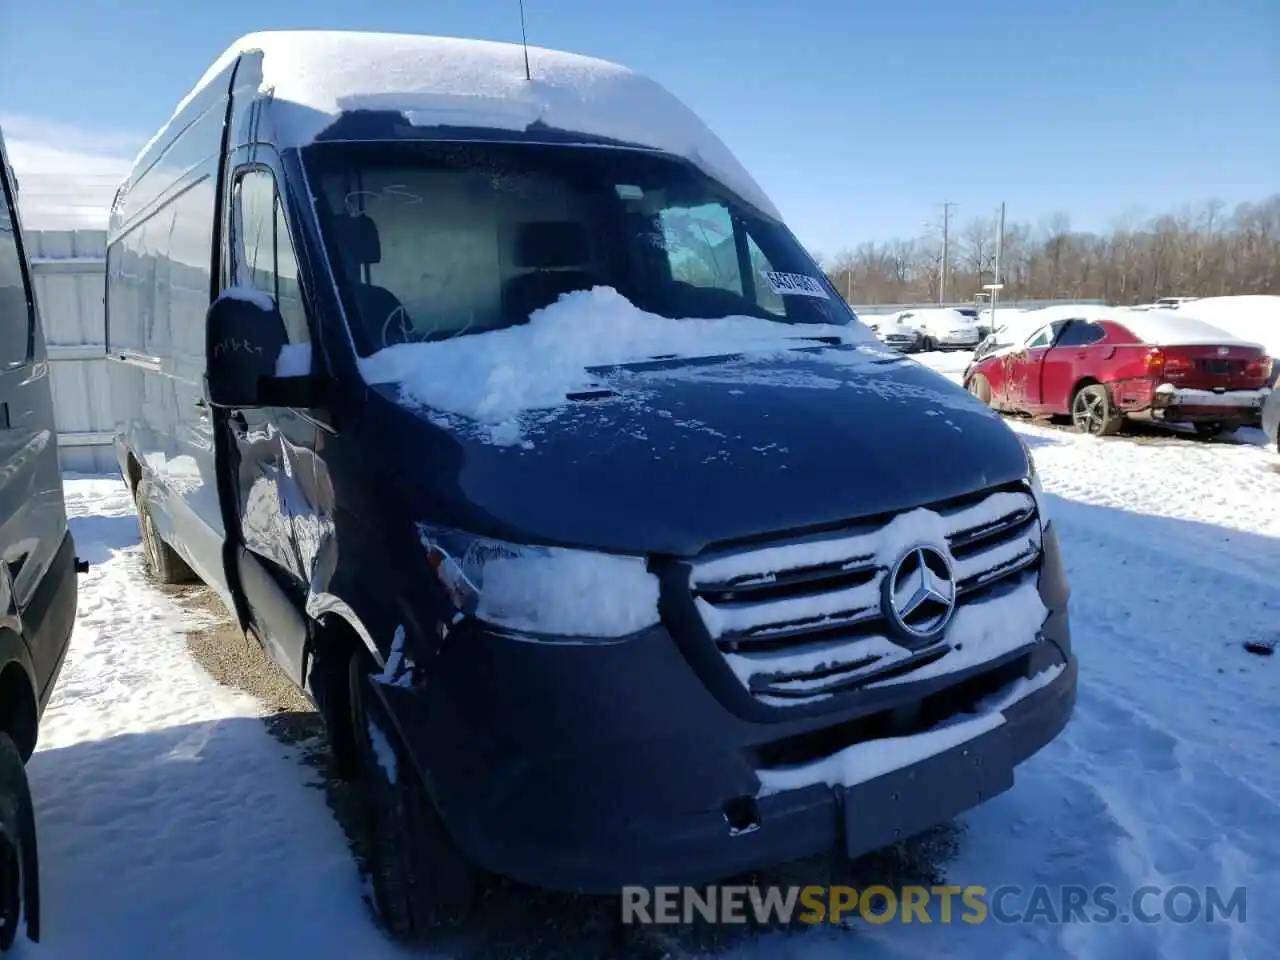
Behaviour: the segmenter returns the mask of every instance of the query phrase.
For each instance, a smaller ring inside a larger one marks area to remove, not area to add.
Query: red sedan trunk
[[[1148,367],[1152,376],[1181,387],[1206,390],[1240,390],[1266,387],[1270,372],[1271,361],[1260,348],[1245,346],[1213,345],[1153,347],[1148,354]]]

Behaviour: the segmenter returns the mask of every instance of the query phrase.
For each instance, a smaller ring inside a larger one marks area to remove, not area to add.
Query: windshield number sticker
[[[785,296],[791,295],[812,297],[826,300],[830,297],[818,280],[812,277],[801,274],[773,272],[764,272],[764,276],[773,293]]]

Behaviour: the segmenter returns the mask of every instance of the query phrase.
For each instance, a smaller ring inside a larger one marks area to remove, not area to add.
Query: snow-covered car
[[[901,312],[896,315],[897,322],[914,328],[920,334],[922,350],[928,350],[974,349],[981,339],[975,317],[967,316],[956,309],[944,308],[929,308]]]
[[[977,308],[967,307],[957,307],[956,312],[972,321],[978,332],[979,339],[985,338],[991,331],[990,323],[986,321]]]
[[[1117,433],[1127,418],[1192,424],[1200,434],[1209,435],[1259,422],[1262,407],[1269,394],[1272,360],[1261,347],[1174,310],[1135,311],[1122,309],[1095,311],[1091,319],[1081,316],[1056,318],[1028,335],[1022,343],[994,350],[967,368],[963,382],[973,395],[998,410],[1043,415],[1070,416],[1077,430],[1102,436]]]
[[[8,952],[24,926],[26,938],[36,943],[40,938],[41,911],[35,815],[24,766],[34,752],[41,722],[67,652],[75,618],[78,592],[77,572],[82,569],[68,525],[57,453],[55,420],[44,335],[24,246],[17,201],[17,186],[0,133],[0,406],[3,410],[5,440],[0,449],[0,470],[4,477],[0,508],[0,551],[7,564],[0,581],[6,605],[0,628],[0,951]]]
[[[878,340],[891,349],[904,353],[913,353],[920,349],[921,339],[920,334],[912,327],[898,322],[895,316],[880,317],[874,316],[869,318],[863,318],[868,327],[874,332]]]
[[[547,50],[516,45],[414,36],[307,31],[250,35],[225,52],[136,162],[113,202],[106,258],[106,320],[120,467],[142,518],[149,569],[160,580],[199,576],[319,707],[339,772],[365,781],[373,900],[392,935],[412,940],[465,916],[486,872],[545,887],[614,894],[624,884],[698,883],[833,850],[852,857],[897,841],[1011,788],[1014,768],[1059,734],[1074,710],[1076,679],[1065,572],[1033,460],[1011,428],[943,375],[885,351],[853,313],[748,173],[693,112],[654,81],[615,64]]]

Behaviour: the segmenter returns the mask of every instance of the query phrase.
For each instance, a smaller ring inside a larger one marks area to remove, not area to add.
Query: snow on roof
[[[1082,304],[1060,304],[1028,310],[1022,313],[1018,320],[1019,324],[1024,323],[1040,326],[1059,320],[1075,319],[1102,320],[1112,317],[1118,313],[1126,313],[1126,308],[1100,304]]]
[[[263,56],[261,94],[271,94],[274,104],[299,107],[280,119],[286,147],[309,143],[346,110],[401,110],[412,124],[422,126],[470,126],[521,132],[537,121],[556,129],[631,143],[664,151],[687,159],[768,215],[782,219],[772,202],[726,146],[689,107],[651,78],[612,62],[538,47],[527,48],[532,80],[526,79],[524,52],[519,44],[420,35],[340,31],[267,31],[242,36],[214,62],[175,110],[174,118],[242,54],[259,50]],[[139,156],[139,160],[164,133],[163,129]]]
[[[1142,311],[1128,311],[1121,315],[1114,315],[1110,319],[1127,329],[1145,343],[1160,346],[1210,344],[1247,344],[1261,348],[1261,344],[1246,340],[1220,328],[1188,315],[1181,309],[1156,308]]]

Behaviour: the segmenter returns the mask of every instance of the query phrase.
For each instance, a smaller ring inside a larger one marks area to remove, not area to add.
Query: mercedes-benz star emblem
[[[944,550],[930,545],[917,545],[904,553],[889,569],[883,581],[882,609],[893,631],[904,644],[914,649],[925,647],[940,639],[955,610],[956,586],[951,560]]]

